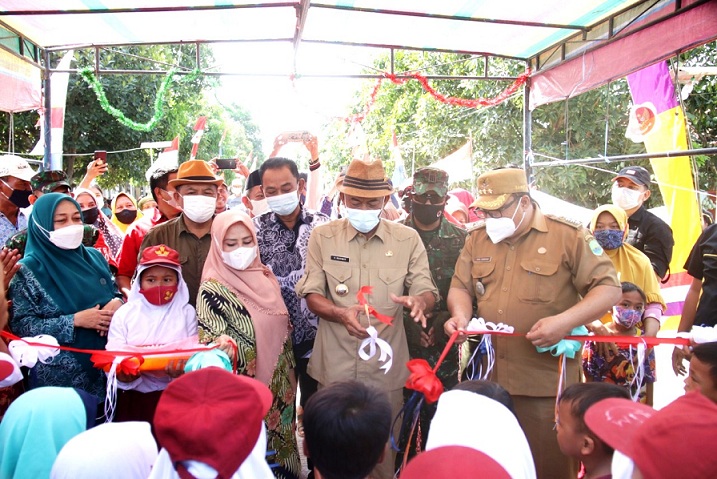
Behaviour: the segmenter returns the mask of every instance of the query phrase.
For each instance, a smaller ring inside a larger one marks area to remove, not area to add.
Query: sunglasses
[[[435,205],[442,204],[445,200],[445,196],[441,196],[434,194],[427,194],[419,195],[413,194],[412,197],[413,201],[420,204],[426,204],[431,203],[429,204]]]
[[[519,197],[513,197],[513,199],[505,204],[501,208],[494,210],[488,210],[477,208],[475,210],[482,212],[486,217],[493,218],[499,218],[503,217],[503,212],[509,208],[519,200]]]

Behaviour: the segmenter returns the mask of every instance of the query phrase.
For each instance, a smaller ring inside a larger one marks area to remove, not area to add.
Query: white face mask
[[[216,198],[202,195],[188,195],[183,197],[183,205],[182,209],[184,214],[192,221],[196,223],[204,223],[211,219],[215,212],[216,206]]]
[[[346,216],[353,227],[361,233],[367,233],[376,227],[379,224],[381,209],[373,210],[364,210],[360,209],[346,208]]]
[[[282,216],[286,216],[294,212],[299,203],[299,198],[296,190],[288,193],[266,198],[269,208],[278,215]]]
[[[251,211],[254,216],[259,216],[265,212],[269,211],[269,206],[266,198],[260,200],[250,200],[252,207]]]
[[[619,187],[617,183],[613,183],[611,195],[612,197],[612,203],[625,210],[632,209],[640,205],[640,199],[642,192],[638,190],[634,190],[626,187]]]
[[[73,250],[78,248],[82,243],[84,231],[84,225],[71,225],[49,232],[49,240],[57,247],[64,250]]]
[[[256,245],[251,247],[240,247],[229,252],[222,251],[222,258],[225,264],[234,269],[239,270],[245,270],[254,260],[257,256],[257,249]]]
[[[504,217],[498,218],[486,218],[486,232],[493,243],[497,244],[503,240],[513,235],[521,224],[525,217],[525,213],[524,211],[520,223],[516,226],[513,220],[519,208],[516,208],[511,218]]]

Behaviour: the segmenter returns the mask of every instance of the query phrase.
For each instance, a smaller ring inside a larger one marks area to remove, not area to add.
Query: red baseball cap
[[[165,448],[181,477],[190,477],[181,462],[191,460],[202,462],[216,469],[219,478],[229,479],[239,468],[255,446],[260,434],[263,420],[272,404],[272,394],[264,384],[252,378],[234,374],[217,367],[207,367],[184,375],[170,383],[161,396],[154,417],[156,436],[161,447]]]
[[[472,448],[461,446],[443,446],[419,454],[412,460],[408,464],[401,475],[401,479],[447,478],[458,479],[471,479],[475,478],[492,479],[510,479],[508,472],[496,461],[484,453]]]
[[[717,404],[698,393],[694,392],[681,397],[658,411],[648,406],[625,399],[609,398],[596,403],[588,409],[585,415],[585,423],[597,436],[611,447],[632,459],[644,477],[654,479],[684,477],[717,477],[717,455],[714,450],[717,439]]]
[[[163,244],[159,244],[159,245],[147,247],[142,252],[139,264],[140,266],[159,265],[163,265],[175,268],[181,267],[179,253],[175,250]]]

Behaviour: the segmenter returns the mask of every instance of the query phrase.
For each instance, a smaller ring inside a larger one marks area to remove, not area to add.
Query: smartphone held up
[[[237,165],[236,159],[218,158],[214,160],[216,164],[218,169],[223,170],[232,170],[236,169]]]

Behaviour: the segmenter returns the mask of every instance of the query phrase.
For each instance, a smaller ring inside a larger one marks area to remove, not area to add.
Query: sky
[[[222,87],[216,91],[216,98],[223,104],[235,102],[247,108],[260,128],[265,153],[269,154],[275,137],[285,131],[308,130],[318,135],[321,142],[321,126],[333,117],[347,117],[354,94],[360,89],[362,80],[346,78],[297,78],[293,83],[290,78],[293,62],[293,46],[287,43],[253,44],[215,44],[213,48],[217,64],[222,71],[236,72],[242,75],[222,77]],[[300,74],[360,74],[364,65],[370,65],[377,52],[369,49],[307,44],[300,45],[296,71]],[[281,76],[255,76],[250,73],[276,74]]]

